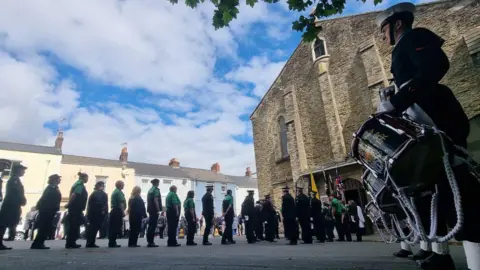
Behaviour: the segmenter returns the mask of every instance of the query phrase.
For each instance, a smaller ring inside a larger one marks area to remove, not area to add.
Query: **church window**
[[[280,142],[281,152],[282,158],[288,157],[289,153],[288,155],[287,138],[287,128],[285,120],[286,119],[282,116],[280,116],[278,121],[279,125],[279,130]]]
[[[313,44],[312,43],[312,47],[313,59],[314,61],[322,57],[327,55],[326,45],[325,44],[325,40],[322,38],[317,38]]]

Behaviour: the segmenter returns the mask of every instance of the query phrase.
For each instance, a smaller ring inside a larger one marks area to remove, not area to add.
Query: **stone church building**
[[[352,135],[376,109],[379,98],[378,90],[389,85],[392,78],[390,70],[392,48],[383,41],[378,28],[375,24],[376,12],[367,13],[319,21],[316,23],[323,28],[316,41],[311,43],[301,42],[292,55],[251,116],[260,197],[270,193],[277,207],[281,204],[282,188],[287,184],[291,189],[297,186],[309,187],[309,175],[312,171],[321,196],[326,196],[326,185],[333,185],[338,174],[343,178],[346,199],[354,199],[364,206],[367,198],[361,184],[362,167],[348,157],[351,147]],[[469,150],[478,157],[480,146],[480,8],[479,1],[444,1],[418,5],[414,27],[425,27],[432,30],[446,40],[443,48],[451,62],[450,70],[442,82],[452,88],[471,121],[472,128],[469,143]]]

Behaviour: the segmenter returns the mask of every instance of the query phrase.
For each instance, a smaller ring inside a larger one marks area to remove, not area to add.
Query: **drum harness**
[[[386,173],[386,179],[390,181],[398,192],[398,194],[392,194],[401,202],[400,204],[407,216],[407,221],[412,230],[407,236],[400,227],[398,218],[394,215],[391,215],[393,219],[400,236],[398,240],[404,241],[410,244],[417,244],[420,240],[428,242],[434,242],[441,243],[446,242],[453,238],[455,234],[459,232],[463,225],[463,214],[461,202],[461,197],[456,178],[450,160],[450,154],[447,150],[444,139],[447,136],[433,125],[433,132],[439,136],[443,153],[443,163],[445,171],[453,196],[457,220],[456,224],[452,230],[443,237],[436,236],[438,220],[438,200],[439,192],[438,185],[435,185],[435,191],[432,195],[431,206],[431,216],[430,233],[428,236],[426,233],[417,211],[413,197],[408,197],[405,192],[397,187],[387,168]],[[466,164],[473,175],[480,180],[479,174],[475,169],[478,165],[469,155],[467,151],[463,148],[456,145],[453,147],[465,156],[465,158],[455,155],[453,157],[455,165]],[[383,215],[381,215],[382,222],[387,229]],[[390,233],[397,236],[393,230],[390,230]],[[412,235],[414,233],[413,241],[409,241]]]

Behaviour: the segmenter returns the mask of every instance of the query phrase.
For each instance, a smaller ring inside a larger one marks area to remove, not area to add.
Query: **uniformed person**
[[[310,217],[311,217],[310,200],[308,196],[303,193],[303,188],[297,186],[297,191],[298,191],[296,199],[296,213],[301,227],[303,244],[312,244],[311,226]]]
[[[38,229],[36,237],[31,246],[31,249],[50,249],[44,245],[45,239],[51,235],[52,226],[52,222],[57,212],[60,208],[61,197],[61,193],[58,187],[61,181],[61,177],[57,174],[54,174],[49,177],[48,184],[41,197],[37,203],[36,208],[38,211],[38,216],[35,225]]]
[[[225,231],[223,232],[221,244],[227,245],[230,244],[235,244],[235,241],[233,239],[233,230],[232,230],[234,215],[235,217],[234,210],[234,200],[232,194],[232,190],[227,190],[227,193],[223,201],[222,206],[222,216],[224,217],[225,227]]]
[[[317,198],[316,197],[317,192],[313,191],[311,191],[311,197],[310,201],[311,209],[311,213],[314,229],[314,233],[318,242],[320,243],[324,243],[325,241],[325,231],[324,218],[322,210],[322,202]]]
[[[276,212],[273,207],[271,200],[271,196],[268,194],[266,195],[265,196],[265,200],[263,209],[263,213],[265,220],[265,237],[266,241],[271,242],[277,242],[273,239],[275,239],[276,216]]]
[[[86,248],[99,248],[95,243],[97,234],[100,229],[105,221],[105,218],[108,214],[108,194],[104,191],[105,187],[105,182],[101,181],[96,182],[94,190],[91,194],[88,200],[87,207],[87,218],[88,222],[86,230]]]
[[[203,237],[203,245],[212,245],[209,241],[208,239],[211,229],[213,225],[214,213],[214,202],[212,193],[213,191],[213,185],[208,184],[207,186],[206,184],[206,192],[204,196],[202,198],[202,214],[205,220],[205,227]]]
[[[289,245],[297,245],[297,237],[298,239],[297,227],[296,216],[297,218],[295,200],[289,192],[288,185],[281,190],[283,191],[281,212],[283,217],[284,227],[284,232],[286,237],[289,241]]]
[[[439,129],[446,133],[453,143],[466,149],[469,130],[469,121],[463,109],[451,90],[446,86],[439,83],[449,69],[449,61],[442,49],[444,40],[426,28],[413,28],[415,6],[410,3],[401,3],[391,7],[377,17],[377,21],[386,42],[393,46],[391,70],[398,90],[389,100],[382,101],[379,107],[381,111],[400,113],[406,112],[413,119],[423,124],[435,125]],[[480,182],[469,171],[468,166],[459,161],[452,165],[459,188],[464,220],[463,229],[454,237],[464,241],[463,245],[466,253],[469,269],[480,269],[480,222],[478,218],[477,198],[480,193]],[[440,196],[438,213],[442,214],[437,217],[437,235],[447,235],[447,222],[450,228],[457,223],[457,214],[453,202],[452,195]],[[454,263],[448,252],[448,243],[432,243],[434,253],[426,259],[418,263],[424,269],[454,269]],[[430,227],[429,213],[430,204],[416,203],[424,228],[428,231]],[[444,174],[437,182],[440,194],[453,194]]]
[[[66,219],[66,227],[67,231],[66,236],[66,242],[65,247],[68,249],[76,248],[80,248],[82,246],[75,243],[80,236],[80,226],[85,223],[85,218],[82,212],[85,210],[88,198],[88,193],[85,188],[84,184],[88,182],[88,174],[79,172],[78,175],[79,178],[77,182],[75,182],[70,191],[70,196],[69,201],[65,207],[68,208],[68,213]]]
[[[125,215],[126,203],[125,195],[122,191],[124,187],[124,181],[117,181],[115,184],[116,189],[112,192],[110,206],[111,204],[111,208],[109,222],[109,240],[108,247],[113,248],[117,248],[122,246],[118,245],[116,241],[119,234],[121,234],[122,230],[123,223],[123,219]]]
[[[149,216],[149,220],[147,232],[147,243],[148,243],[147,247],[158,247],[154,241],[155,232],[157,227],[159,218],[159,214],[162,210],[162,204],[160,191],[158,187],[160,182],[159,178],[151,180],[152,188],[148,191],[147,200],[147,209]]]
[[[128,247],[133,248],[140,247],[138,244],[138,237],[140,232],[143,219],[147,217],[145,206],[145,203],[141,197],[141,187],[135,186],[132,191],[129,199],[128,206],[128,217],[130,228],[130,233],[128,243]]]
[[[261,241],[265,240],[264,235],[264,219],[262,213],[263,206],[261,200],[260,200],[256,202],[255,209],[255,233],[257,240],[257,241]]]
[[[177,193],[176,195],[177,189],[173,184],[170,188],[170,192],[167,194],[166,201],[167,223],[167,232],[168,236],[167,245],[169,247],[177,247],[181,245],[177,241],[176,237],[178,225],[179,225],[179,221],[181,205],[180,199],[179,199]]]
[[[245,225],[247,242],[250,244],[256,243],[255,234],[254,235],[255,223],[255,209],[254,194],[254,190],[248,190],[248,196],[247,196],[242,204],[242,208],[241,213],[242,216],[245,221]]]
[[[12,164],[13,163],[9,160],[4,159],[0,159],[0,207],[3,200],[3,178],[5,170],[10,169]]]
[[[194,195],[194,191],[192,190],[191,190],[187,192],[187,197],[184,202],[184,209],[185,217],[187,224],[187,225],[186,245],[190,246],[194,246],[198,244],[194,242],[194,238],[196,229],[196,219],[197,221],[195,209]]]
[[[14,163],[11,168],[11,174],[10,178],[6,184],[6,189],[5,198],[2,203],[0,211],[0,250],[10,250],[11,248],[3,245],[3,237],[7,228],[15,228],[18,224],[20,220],[21,211],[21,207],[26,205],[26,199],[24,193],[24,188],[19,177],[23,177],[27,168],[27,167],[19,163]]]

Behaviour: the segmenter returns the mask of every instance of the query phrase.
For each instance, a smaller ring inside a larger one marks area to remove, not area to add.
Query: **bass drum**
[[[386,213],[390,214],[394,214],[402,218],[405,214],[397,198],[395,198],[393,193],[382,179],[378,178],[370,171],[366,170],[362,178],[363,185],[367,192],[371,197],[371,198],[378,206],[380,210]]]
[[[443,156],[443,151],[441,145],[441,136],[443,136],[429,127],[420,125],[412,121],[399,117],[394,117],[387,114],[378,114],[373,116],[365,122],[355,134],[352,143],[352,154],[354,158],[368,169],[382,177],[388,174],[394,182],[395,186],[401,189],[406,189],[407,194],[424,191],[432,187],[444,173]]]

